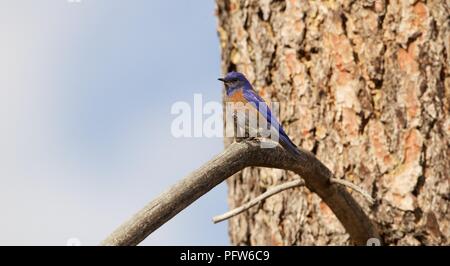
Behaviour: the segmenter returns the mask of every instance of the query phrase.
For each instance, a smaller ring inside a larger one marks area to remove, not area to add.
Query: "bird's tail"
[[[280,132],[279,137],[279,142],[281,145],[283,147],[290,152],[295,155],[300,155],[300,152],[297,147],[284,132]]]

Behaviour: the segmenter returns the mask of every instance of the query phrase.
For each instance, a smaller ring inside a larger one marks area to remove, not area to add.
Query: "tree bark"
[[[357,193],[351,192],[378,226],[385,244],[398,245],[450,245],[449,199],[450,167],[450,8],[447,1],[342,0],[328,1],[262,0],[217,0],[218,31],[221,45],[223,72],[238,70],[246,75],[263,98],[280,103],[280,119],[288,134],[296,144],[312,152],[339,178],[346,179],[369,191],[377,202],[371,206]],[[349,245],[349,236],[329,208],[320,198],[302,186],[277,194],[229,221],[229,235],[233,245]],[[256,197],[272,186],[294,179],[294,175],[283,170],[252,167],[245,169],[228,180],[230,208],[235,208]],[[226,146],[232,139],[226,139]]]

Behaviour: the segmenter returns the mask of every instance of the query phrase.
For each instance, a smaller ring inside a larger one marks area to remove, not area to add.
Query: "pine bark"
[[[300,146],[313,152],[337,177],[351,181],[369,191],[376,201],[372,206],[357,193],[351,192],[377,225],[385,243],[392,245],[448,245],[450,240],[449,188],[450,178],[450,11],[449,1],[349,0],[315,1],[297,0],[217,0],[218,33],[221,47],[223,73],[235,70],[245,73],[256,89],[266,100],[279,102],[281,113],[279,118],[291,139]],[[327,206],[318,196],[304,188],[296,188],[276,195],[229,221],[229,236],[233,245],[344,245],[351,244],[348,234]],[[248,168],[228,180],[229,208],[235,208],[264,192],[267,188],[296,178],[293,174],[285,171],[265,168]],[[233,141],[227,138],[225,146]]]

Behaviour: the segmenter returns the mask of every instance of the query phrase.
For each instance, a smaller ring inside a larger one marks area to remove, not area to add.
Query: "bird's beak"
[[[218,80],[223,82],[226,83],[226,80],[223,78],[218,78]]]

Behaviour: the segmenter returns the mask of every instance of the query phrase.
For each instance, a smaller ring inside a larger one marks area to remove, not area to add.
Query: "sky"
[[[96,245],[124,221],[172,184],[200,166],[224,148],[221,138],[174,138],[171,133],[171,124],[174,118],[170,107],[177,101],[193,102],[195,92],[201,94],[205,101],[220,101],[222,87],[217,80],[220,75],[220,55],[213,0],[184,1],[108,0],[0,0],[0,209],[2,213],[0,221],[0,245],[66,245],[74,241],[82,245]],[[225,184],[221,184],[186,209],[143,241],[141,245],[229,245],[226,223],[213,224],[210,218],[227,210]]]

